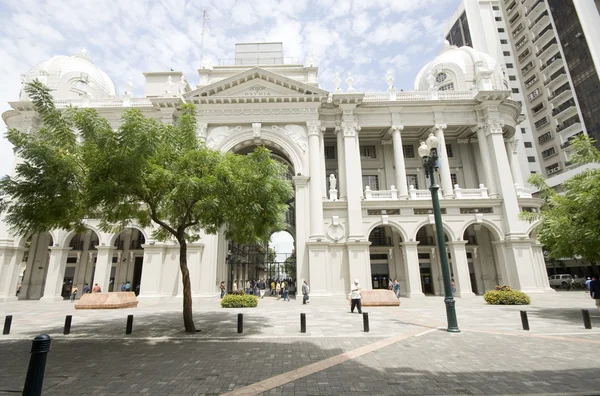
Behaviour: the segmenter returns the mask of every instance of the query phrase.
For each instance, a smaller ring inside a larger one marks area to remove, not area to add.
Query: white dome
[[[108,75],[94,65],[90,59],[83,50],[81,54],[70,56],[56,56],[35,66],[22,77],[23,82],[31,82],[37,79],[47,85],[52,91],[54,99],[69,99],[78,98],[87,94],[91,98],[96,98],[101,99],[113,97],[116,95],[115,85]],[[26,93],[22,90],[20,96],[20,100],[28,100]]]
[[[504,72],[494,58],[487,54],[466,46],[461,47],[451,46],[447,41],[445,46],[434,60],[423,67],[417,75],[413,88],[418,91],[447,90],[467,91],[472,90],[508,90],[508,83]]]

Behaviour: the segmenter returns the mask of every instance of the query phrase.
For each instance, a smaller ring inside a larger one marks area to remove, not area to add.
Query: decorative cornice
[[[467,144],[469,143],[469,139],[467,138],[463,138],[465,139],[457,139],[457,143],[460,144]]]
[[[382,139],[381,142],[382,145],[385,146],[389,145],[393,145],[393,141],[390,139]]]

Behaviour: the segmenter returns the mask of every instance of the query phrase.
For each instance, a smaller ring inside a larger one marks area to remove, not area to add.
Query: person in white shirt
[[[362,313],[360,288],[358,279],[355,279],[354,282],[351,287],[351,291],[350,295],[351,301],[351,313],[353,313],[355,308],[355,306],[358,310],[358,314]]]

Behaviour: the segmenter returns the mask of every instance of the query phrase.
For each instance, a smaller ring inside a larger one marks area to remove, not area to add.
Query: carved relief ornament
[[[341,126],[343,133],[344,137],[352,137],[356,136],[357,132],[361,130],[361,128],[356,121],[352,121],[350,122],[342,122]]]
[[[491,120],[487,122],[487,129],[489,134],[502,134],[503,132],[504,121],[500,119],[495,119],[497,120]]]
[[[317,120],[309,120],[311,121],[307,121],[308,136],[320,136],[321,132],[325,132],[325,127],[323,126],[322,125],[321,121]]]
[[[297,145],[303,151],[307,151],[307,140],[306,133],[303,127],[299,125],[287,125],[283,128],[274,124],[271,128],[274,132],[280,133],[287,137]]]
[[[202,140],[206,140],[207,134],[208,123],[197,123],[196,135],[198,139]]]
[[[229,136],[234,132],[242,132],[242,126],[238,126],[233,128],[226,126],[221,126],[215,128],[209,133],[206,144],[208,147],[215,148],[225,140]]]

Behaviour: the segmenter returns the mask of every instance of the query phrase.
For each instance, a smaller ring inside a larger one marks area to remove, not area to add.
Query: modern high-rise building
[[[600,82],[597,70],[600,65],[600,44],[587,38],[600,36],[599,0],[463,0],[448,25],[446,37],[449,42],[458,46],[466,45],[494,56],[507,72],[514,99],[522,102],[522,111],[526,119],[520,125],[531,173],[541,171],[551,186],[557,186],[583,169],[597,165],[574,166],[568,159],[572,138],[579,134],[586,134],[600,141]]]

